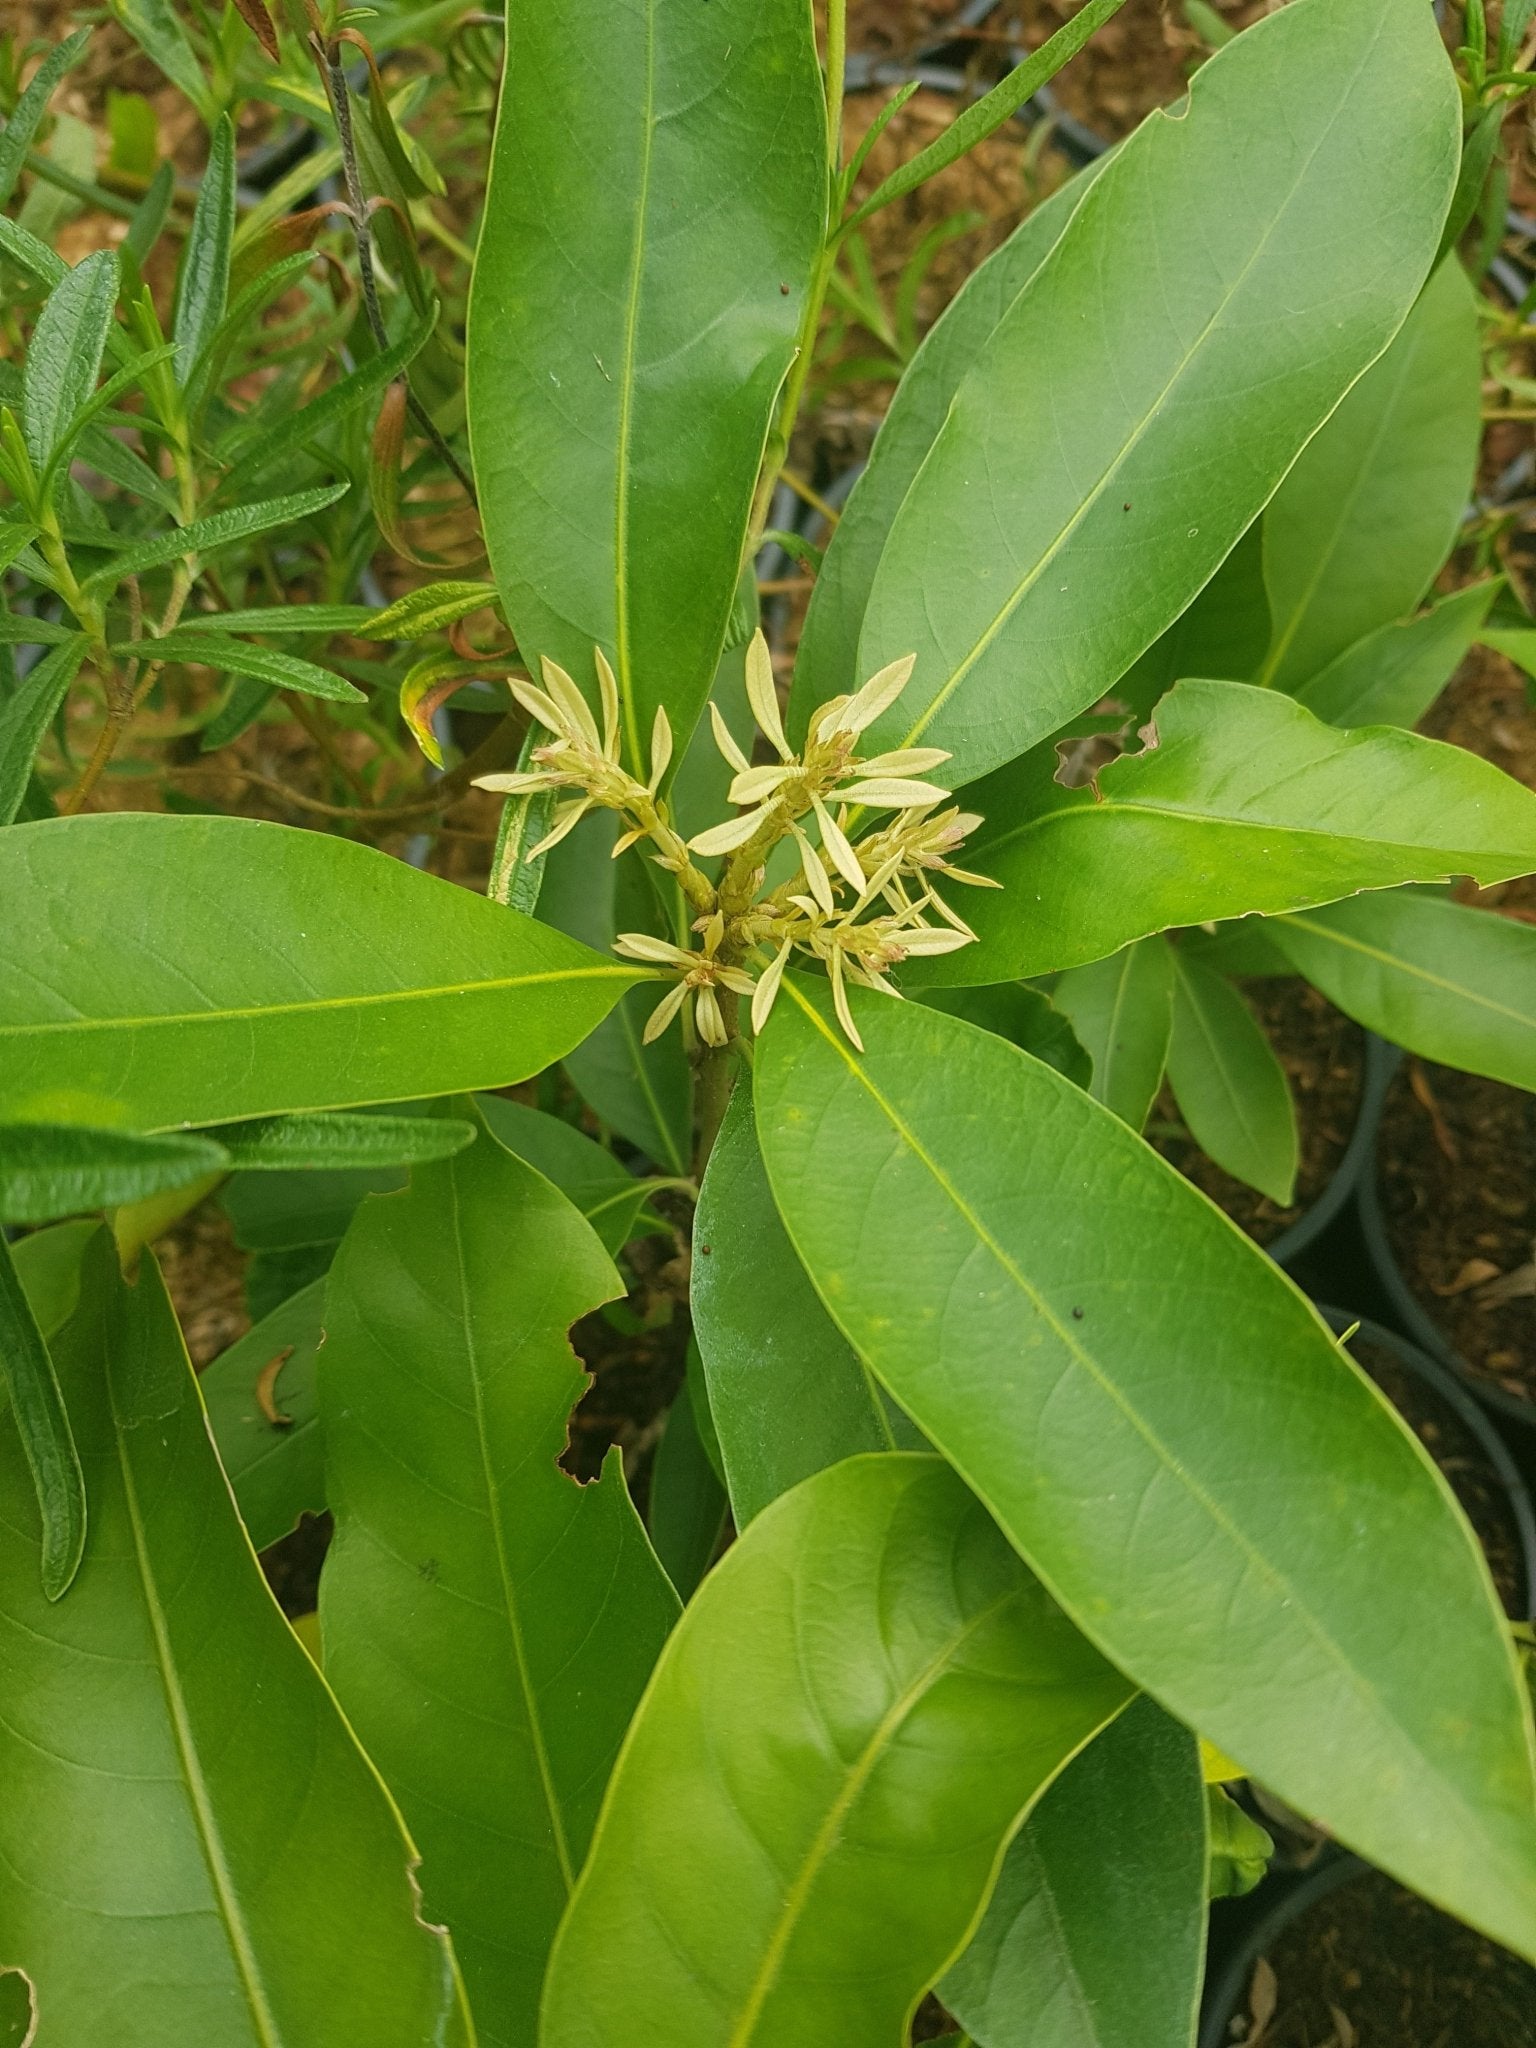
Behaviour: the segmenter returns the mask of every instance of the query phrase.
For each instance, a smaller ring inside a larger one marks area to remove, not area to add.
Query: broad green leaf
[[[1499,585],[1491,579],[1446,596],[1417,617],[1381,628],[1352,645],[1294,692],[1298,701],[1319,718],[1343,727],[1390,724],[1411,728],[1425,715],[1477,639]]]
[[[1172,949],[1174,961],[1173,1025],[1168,1054],[1168,1078],[1182,1116],[1197,1144],[1216,1164],[1285,1209],[1294,1197],[1299,1148],[1296,1114],[1287,1077],[1257,1020],[1230,981],[1220,974]]]
[[[81,588],[87,590],[189,555],[204,557],[235,542],[275,528],[288,527],[336,502],[351,487],[344,481],[276,498],[256,501],[210,515],[121,550],[107,565],[83,579]]]
[[[653,0],[619,11],[593,0],[554,13],[539,0],[513,0],[507,11],[505,73],[469,314],[468,414],[486,538],[509,623],[527,661],[551,656],[591,688],[595,645],[613,661],[624,701],[624,754],[644,777],[655,709],[665,703],[679,742],[692,730],[715,671],[733,601],[772,408],[790,364],[827,213],[826,118],[810,14],[803,0],[721,0],[686,12]]]
[[[120,645],[113,651],[157,662],[176,661],[196,663],[304,694],[341,702],[366,702],[366,694],[343,677],[306,660],[215,630],[186,630]]]
[[[87,1501],[77,1448],[46,1339],[33,1312],[4,1231],[0,1229],[0,1375],[30,1479],[21,1482],[38,1504],[42,1526],[40,1580],[47,1600],[56,1601],[67,1591],[78,1569],[87,1534]]]
[[[263,1584],[209,1441],[203,1407],[159,1275],[147,1256],[134,1286],[124,1285],[105,1231],[87,1249],[80,1306],[54,1347],[86,1469],[92,1514],[87,1550],[68,1600],[51,1611],[37,1592],[38,1539],[14,1433],[0,1429],[0,1629],[7,1675],[7,1715],[0,1729],[0,1949],[34,1981],[44,2042],[265,2048],[312,2039],[321,2012],[328,2042],[396,2048],[469,2038],[447,1942],[417,1917],[408,1843],[386,1793]]]
[[[1054,1783],[1010,1848],[981,1926],[940,1987],[943,2002],[985,2048],[1191,2048],[1200,1997],[1206,1928],[1206,1800],[1196,1739],[1142,1696],[1100,1734]]]
[[[424,1163],[450,1156],[474,1141],[477,1126],[462,1118],[330,1113],[297,1117],[281,1117],[205,1127],[198,1135],[220,1146],[236,1169],[283,1171],[326,1169],[354,1170]]]
[[[1426,1058],[1536,1091],[1536,929],[1515,920],[1467,908],[1431,894],[1406,891],[1360,898],[1265,923],[1264,928],[1292,963],[1343,1011],[1390,1041]]]
[[[1157,745],[1118,758],[1098,773],[1096,788],[1067,789],[1054,780],[1055,753],[1043,747],[968,794],[987,821],[966,849],[966,863],[1002,882],[1001,891],[967,893],[965,909],[981,940],[913,978],[946,982],[994,981],[1092,961],[1144,934],[1246,914],[1297,909],[1357,891],[1470,874],[1485,886],[1536,870],[1536,796],[1498,768],[1463,750],[1386,726],[1341,733],[1282,694],[1242,684],[1194,681],[1179,684],[1155,710]]]
[[[1157,701],[1178,682],[1189,677],[1245,680],[1261,660],[1270,640],[1269,608],[1263,581],[1262,520],[1255,522],[1193,602],[1114,685],[1113,698],[1141,717],[1149,715]]]
[[[992,1032],[1027,1051],[1086,1089],[1092,1085],[1095,1064],[1064,1012],[1042,991],[1023,983],[1011,982],[978,987],[922,991],[920,999]]]
[[[877,211],[915,189],[996,131],[1060,71],[1100,27],[1116,13],[1125,0],[1085,0],[1077,13],[977,101],[963,109],[936,140],[893,171],[842,225],[845,233]]]
[[[954,1474],[931,1456],[857,1457],[806,1480],[759,1517],[704,1583],[667,1646],[624,1746],[589,1859],[552,1957],[540,2041],[547,2048],[835,2048],[904,2039],[913,2007],[966,1939],[1016,1822],[1066,1762],[1126,1700],[1127,1686],[1052,1605]]]
[[[49,98],[62,77],[81,57],[90,39],[90,30],[82,27],[51,49],[17,100],[0,134],[0,208],[8,203],[46,110]]]
[[[727,1493],[712,1464],[698,1425],[693,1382],[703,1369],[695,1346],[690,1352],[687,1378],[671,1405],[651,1469],[648,1514],[648,1528],[658,1557],[681,1600],[687,1603],[704,1576],[719,1544],[727,1513]]]
[[[491,1136],[553,1183],[584,1216],[610,1255],[615,1255],[634,1234],[650,1190],[648,1184],[628,1171],[614,1155],[559,1118],[498,1096],[477,1097],[477,1108]]]
[[[1481,351],[1477,297],[1458,261],[1442,263],[1389,349],[1358,382],[1302,453],[1266,511],[1263,526],[1264,569],[1274,628],[1272,642],[1254,680],[1294,692],[1363,637],[1413,611],[1451,549],[1470,498],[1481,433]]]
[[[183,249],[176,285],[171,336],[176,346],[176,379],[185,386],[199,358],[223,321],[228,300],[232,246],[236,215],[236,172],[234,128],[227,113],[220,116],[212,131],[206,165],[199,182],[196,207]]]
[[[84,1249],[101,1226],[98,1218],[82,1218],[30,1232],[11,1245],[15,1267],[44,1340],[50,1340],[73,1313],[79,1298],[79,1272]]]
[[[1017,230],[975,271],[925,337],[902,378],[874,442],[869,461],[851,493],[814,584],[797,659],[788,720],[790,734],[802,739],[812,708],[834,695],[850,692],[862,678],[856,674],[858,647],[870,591],[893,522],[942,427],[960,384],[1058,242],[1104,165],[1097,161],[1026,217]]]
[[[317,1353],[322,1342],[325,1281],[319,1280],[295,1293],[217,1357],[202,1373],[199,1381],[218,1455],[253,1547],[260,1551],[287,1534],[304,1512],[319,1513],[326,1505],[325,1473],[315,1380]]]
[[[133,1202],[228,1166],[228,1154],[204,1134],[164,1133],[153,1135],[67,1124],[26,1123],[0,1126],[0,1221],[34,1223]]]
[[[749,1088],[743,1081],[736,1089],[706,1169],[692,1239],[691,1310],[734,1519],[741,1529],[781,1494],[824,1467],[861,1452],[918,1447],[909,1423],[888,1407],[885,1398],[818,1298],[779,1220],[758,1148]]]
[[[1156,939],[1140,941],[1103,960],[1068,970],[1053,984],[1053,999],[1092,1061],[1091,1095],[1137,1132],[1143,1128],[1163,1081],[1172,1030],[1173,962],[1169,948]]]
[[[583,1860],[612,1761],[678,1607],[632,1507],[615,1451],[600,1482],[578,1487],[557,1465],[584,1376],[566,1340],[571,1322],[624,1291],[610,1260],[576,1210],[541,1176],[498,1146],[482,1142],[449,1162],[417,1169],[408,1192],[364,1203],[330,1272],[319,1374],[328,1499],[338,1525],[321,1588],[326,1677],[399,1800],[421,1852],[425,1912],[450,1926],[485,2048],[531,2041],[548,1946]]]
[[[0,898],[9,906],[0,944],[0,1118],[148,1127],[335,1107],[505,1085],[539,1071],[579,1042],[637,975],[541,925],[360,845],[318,834],[237,818],[104,814],[11,827],[0,835]]]
[[[0,825],[10,825],[23,806],[36,755],[85,658],[87,637],[74,633],[50,648],[28,673],[14,693],[0,704]]]
[[[1198,72],[1178,118],[1154,113],[1096,180],[1048,263],[1003,319],[965,380],[893,525],[871,592],[856,665],[861,676],[914,652],[918,666],[902,701],[872,729],[877,741],[949,747],[960,783],[1009,761],[1093,703],[1184,610],[1248,528],[1312,434],[1400,328],[1431,266],[1455,171],[1458,126],[1453,78],[1432,18],[1410,0],[1297,0],[1235,39]]]
[[[40,473],[94,390],[112,324],[118,289],[117,260],[111,251],[99,251],[82,259],[51,291],[26,352],[22,423],[27,450]]]
[[[340,1242],[360,1201],[370,1193],[394,1193],[406,1185],[406,1175],[399,1169],[267,1171],[235,1174],[222,1190],[221,1201],[232,1222],[237,1246],[253,1252],[283,1252]]]
[[[867,1362],[983,1501],[1065,1609],[1123,1670],[1274,1792],[1426,1896],[1521,1952],[1536,1954],[1536,1787],[1530,1714],[1484,1557],[1439,1473],[1285,1276],[1123,1124],[1041,1063],[960,1021],[914,1003],[855,1002],[868,1053],[858,1059],[836,1029],[828,999],[791,978],[757,1049],[754,1078],[763,1154],[780,1213],[821,1294]]]

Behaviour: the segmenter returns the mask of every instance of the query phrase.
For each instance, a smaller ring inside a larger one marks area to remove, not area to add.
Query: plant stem
[[[698,1122],[694,1178],[701,1182],[726,1112],[734,1083],[737,1052],[739,1000],[732,992],[720,989],[718,997],[728,1036],[726,1046],[705,1048],[699,1065],[696,1097]]]

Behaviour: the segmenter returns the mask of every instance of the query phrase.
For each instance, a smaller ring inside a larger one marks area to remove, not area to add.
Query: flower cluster
[[[819,706],[798,754],[784,735],[767,645],[759,632],[746,653],[747,694],[755,722],[776,759],[755,767],[714,705],[710,709],[716,743],[734,774],[728,794],[739,815],[682,842],[658,794],[673,748],[664,712],[656,715],[648,782],[642,784],[621,765],[619,746],[620,706],[617,682],[600,651],[596,658],[603,718],[601,731],[578,686],[557,664],[543,663],[544,689],[515,681],[518,700],[554,737],[533,751],[534,768],[484,779],[481,786],[519,795],[554,788],[578,792],[557,807],[550,832],[527,857],[548,851],[594,806],[617,810],[626,823],[615,852],[648,838],[658,864],[679,878],[700,944],[683,946],[641,932],[620,935],[616,951],[677,978],[648,1021],[646,1039],[660,1035],[693,997],[692,1019],[702,1044],[718,1048],[730,1042],[737,998],[750,998],[753,1030],[762,1029],[796,951],[823,963],[839,1019],[852,1044],[863,1049],[848,1001],[848,983],[898,997],[887,974],[907,958],[944,954],[973,941],[976,934],[936,891],[938,878],[975,886],[997,886],[951,859],[981,820],[948,803],[948,791],[925,778],[950,758],[940,749],[919,746],[861,755],[862,736],[897,702],[913,671],[912,657],[886,666],[854,693]],[[765,893],[767,858],[786,839],[793,844],[800,868],[789,881]],[[894,812],[889,821],[859,834],[863,811]],[[722,860],[718,880],[710,881],[694,858]]]

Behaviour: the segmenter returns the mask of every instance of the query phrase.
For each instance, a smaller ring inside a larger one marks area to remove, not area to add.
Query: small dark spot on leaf
[[[419,1575],[429,1583],[435,1583],[440,1576],[440,1567],[438,1561],[433,1557],[428,1557],[418,1567]]]
[[[1085,1313],[1083,1308],[1079,1306],[1074,1306],[1071,1311],[1072,1318],[1079,1321],[1083,1319]]]
[[[1123,505],[1123,511],[1128,512],[1132,509],[1131,501],[1126,501]]]
[[[786,296],[790,295],[790,287],[788,283],[781,283],[779,288],[781,295]]]
[[[712,1247],[706,1244],[698,1247],[701,1256],[710,1256],[712,1252]]]

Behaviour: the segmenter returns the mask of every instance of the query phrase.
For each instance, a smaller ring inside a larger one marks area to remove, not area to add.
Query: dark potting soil
[[[260,1563],[275,1598],[289,1620],[313,1613],[317,1608],[320,1576],[333,1531],[332,1516],[327,1512],[318,1515],[303,1513],[295,1529],[260,1554]]]
[[[1536,1100],[1523,1090],[1411,1059],[1392,1085],[1384,1109],[1379,1144],[1381,1198],[1388,1237],[1407,1283],[1427,1312],[1471,1369],[1514,1395],[1536,1401]]]
[[[572,1413],[567,1448],[560,1461],[564,1469],[583,1482],[597,1479],[609,1448],[617,1442],[623,1453],[626,1476],[640,1512],[645,1512],[651,1463],[667,1412],[683,1381],[689,1333],[686,1260],[671,1237],[653,1236],[636,1240],[624,1251],[623,1262],[633,1283],[628,1299],[580,1320],[571,1333],[572,1348],[594,1381]]]
[[[1231,2042],[1261,2048],[1536,2048],[1536,1970],[1373,1871],[1327,1895],[1284,1929],[1259,1967],[1250,2012],[1234,2023]],[[1252,2015],[1266,2009],[1274,1992],[1273,2017],[1261,2027]],[[1264,1979],[1265,1966],[1274,1973],[1272,1986]]]
[[[1165,1089],[1152,1113],[1147,1136],[1159,1151],[1259,1243],[1268,1245],[1290,1228],[1325,1191],[1344,1155],[1355,1126],[1363,1085],[1364,1033],[1299,977],[1264,977],[1242,981],[1242,992],[1275,1050],[1292,1086],[1301,1141],[1295,1201],[1285,1209],[1230,1175],[1208,1158],[1183,1128],[1171,1092]]]
[[[1454,1409],[1440,1398],[1433,1387],[1384,1347],[1357,1336],[1349,1345],[1350,1352],[1412,1428],[1450,1485],[1479,1538],[1506,1612],[1516,1620],[1526,1616],[1528,1596],[1519,1532],[1506,1491],[1478,1441]]]

